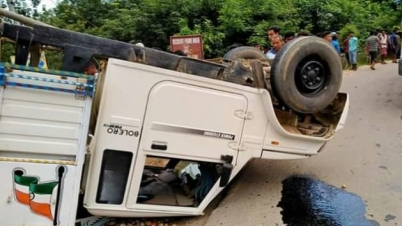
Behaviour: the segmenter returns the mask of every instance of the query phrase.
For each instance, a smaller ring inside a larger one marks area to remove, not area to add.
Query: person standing
[[[263,52],[265,56],[269,51],[270,49],[268,45],[264,45]]]
[[[271,60],[273,60],[274,59],[276,55],[282,47],[284,43],[280,35],[275,35],[271,37],[271,40],[272,48],[266,53],[266,57]]]
[[[350,38],[348,42],[349,58],[350,62],[352,65],[352,70],[357,70],[357,55],[358,43],[358,39],[359,38],[355,37],[354,32],[349,32],[349,34]]]
[[[84,74],[88,75],[95,76],[96,73],[98,73],[98,70],[94,63],[90,61],[87,65],[84,70]]]
[[[380,45],[380,41],[378,37],[376,35],[375,31],[371,31],[370,34],[369,38],[366,41],[366,54],[370,56],[371,62],[370,61],[371,65],[370,68],[373,70],[375,70],[375,65],[378,53],[378,50]]]
[[[379,36],[380,38],[380,48],[381,60],[381,64],[386,64],[385,62],[385,58],[387,54],[388,37],[385,31],[386,30],[382,30],[382,31]]]
[[[331,32],[327,31],[326,31],[322,33],[321,34],[321,38],[322,38],[330,43],[331,43],[332,39]]]
[[[390,54],[392,58],[392,62],[395,63],[397,63],[397,51],[399,46],[397,34],[397,29],[394,29],[392,34],[390,35],[389,40],[389,47]]]
[[[261,51],[261,47],[259,43],[255,43],[254,48],[260,51]]]
[[[295,35],[295,33],[293,32],[287,32],[284,37],[284,42],[286,43],[294,39]]]
[[[267,32],[269,41],[272,41],[272,37],[276,36],[280,36],[280,28],[276,26],[273,26],[269,28]]]
[[[379,46],[378,53],[379,53],[377,57],[377,62],[381,62],[381,53],[380,55],[381,51],[381,43]],[[378,39],[380,40],[381,38],[381,29],[377,29],[376,31]]]
[[[340,46],[336,32],[333,32],[331,33],[332,37],[331,43],[339,55],[341,53]]]
[[[344,52],[347,63],[347,67],[348,69],[351,65],[349,57],[349,44],[350,34],[348,34],[346,38],[343,40],[342,45]]]
[[[399,59],[401,54],[401,31],[398,30],[396,34],[398,43],[396,58]]]

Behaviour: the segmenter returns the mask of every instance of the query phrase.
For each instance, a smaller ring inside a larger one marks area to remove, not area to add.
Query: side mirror
[[[232,160],[233,162],[233,156],[225,155],[226,156],[221,156],[221,159],[225,161],[225,162],[222,167],[221,172],[220,184],[218,185],[221,187],[225,187],[229,182],[230,177],[233,169]]]

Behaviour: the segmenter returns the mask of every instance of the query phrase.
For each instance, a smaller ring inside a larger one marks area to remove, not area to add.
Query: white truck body
[[[75,224],[79,192],[85,192],[83,205],[92,215],[119,217],[151,217],[201,215],[206,207],[223,188],[219,184],[219,179],[212,181],[207,192],[197,204],[192,203],[175,188],[155,197],[146,196],[145,201],[139,201],[143,178],[145,170],[154,170],[146,161],[157,158],[178,159],[181,171],[188,162],[204,162],[217,165],[225,163],[221,156],[230,156],[234,160],[227,162],[234,166],[229,181],[253,158],[274,159],[301,159],[316,155],[329,140],[333,138],[335,132],[343,127],[348,111],[349,102],[347,94],[340,94],[344,99],[340,116],[331,124],[329,133],[322,137],[304,135],[281,121],[273,106],[269,92],[265,89],[260,89],[116,59],[109,59],[106,70],[99,75],[94,98],[90,95],[80,98],[70,93],[33,89],[29,87],[0,86],[0,177],[3,182],[0,188],[0,225],[50,225],[71,226]],[[61,76],[20,70],[4,71],[5,81],[29,84],[44,85],[42,80],[30,80],[7,76],[12,74],[80,83],[87,83],[85,79],[70,78],[59,80]],[[88,129],[90,122],[96,124],[95,132],[87,149]],[[52,83],[48,86],[74,90],[76,86],[57,83]],[[59,172],[62,167],[65,172]]]

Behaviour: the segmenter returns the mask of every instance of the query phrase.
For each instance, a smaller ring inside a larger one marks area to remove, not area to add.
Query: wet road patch
[[[297,175],[289,177],[282,181],[282,197],[277,206],[283,209],[281,211],[283,223],[289,226],[380,226],[377,222],[366,219],[365,215],[366,211],[366,206],[363,200],[357,195],[346,191],[311,177]]]
[[[396,217],[392,215],[388,214],[389,215],[386,215],[384,220],[387,222],[392,220],[396,219]]]

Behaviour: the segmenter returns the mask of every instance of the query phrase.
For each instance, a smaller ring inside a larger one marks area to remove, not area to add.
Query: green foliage
[[[359,30],[355,24],[347,24],[339,31],[340,33],[340,37],[342,40],[346,38],[349,33],[350,32],[354,32],[354,33],[356,37],[360,37],[361,35]]]
[[[212,21],[206,20],[201,24],[196,24],[193,29],[188,28],[188,23],[186,19],[180,20],[180,25],[181,29],[178,33],[174,35],[183,35],[202,34],[204,52],[205,58],[212,58],[215,56],[223,55],[225,53],[223,52],[224,48],[223,41],[225,37],[224,33],[219,31],[216,27],[213,26]]]
[[[1,46],[1,62],[11,62],[11,60],[10,56],[13,55],[14,55],[14,44],[5,42],[3,42]]]
[[[303,30],[316,34],[326,31],[340,31],[342,40],[350,30],[354,31],[362,44],[367,37],[370,30],[379,29],[392,30],[395,26],[399,27],[402,15],[401,5],[397,5],[394,0],[283,0],[279,1],[269,0],[90,0],[61,0],[55,8],[38,13],[36,8],[39,4],[39,0],[21,0],[16,2],[16,10],[22,14],[39,19],[44,22],[60,28],[86,33],[132,43],[141,42],[150,47],[168,50],[170,37],[176,35],[202,34],[204,45],[205,58],[221,57],[225,52],[228,45],[235,43],[240,43],[244,45],[269,45],[267,38],[267,29],[272,25],[280,26],[282,34],[291,31],[298,33]],[[48,53],[49,64],[57,66],[58,59],[61,58],[60,53]],[[8,6],[6,0],[0,0],[4,7]]]

